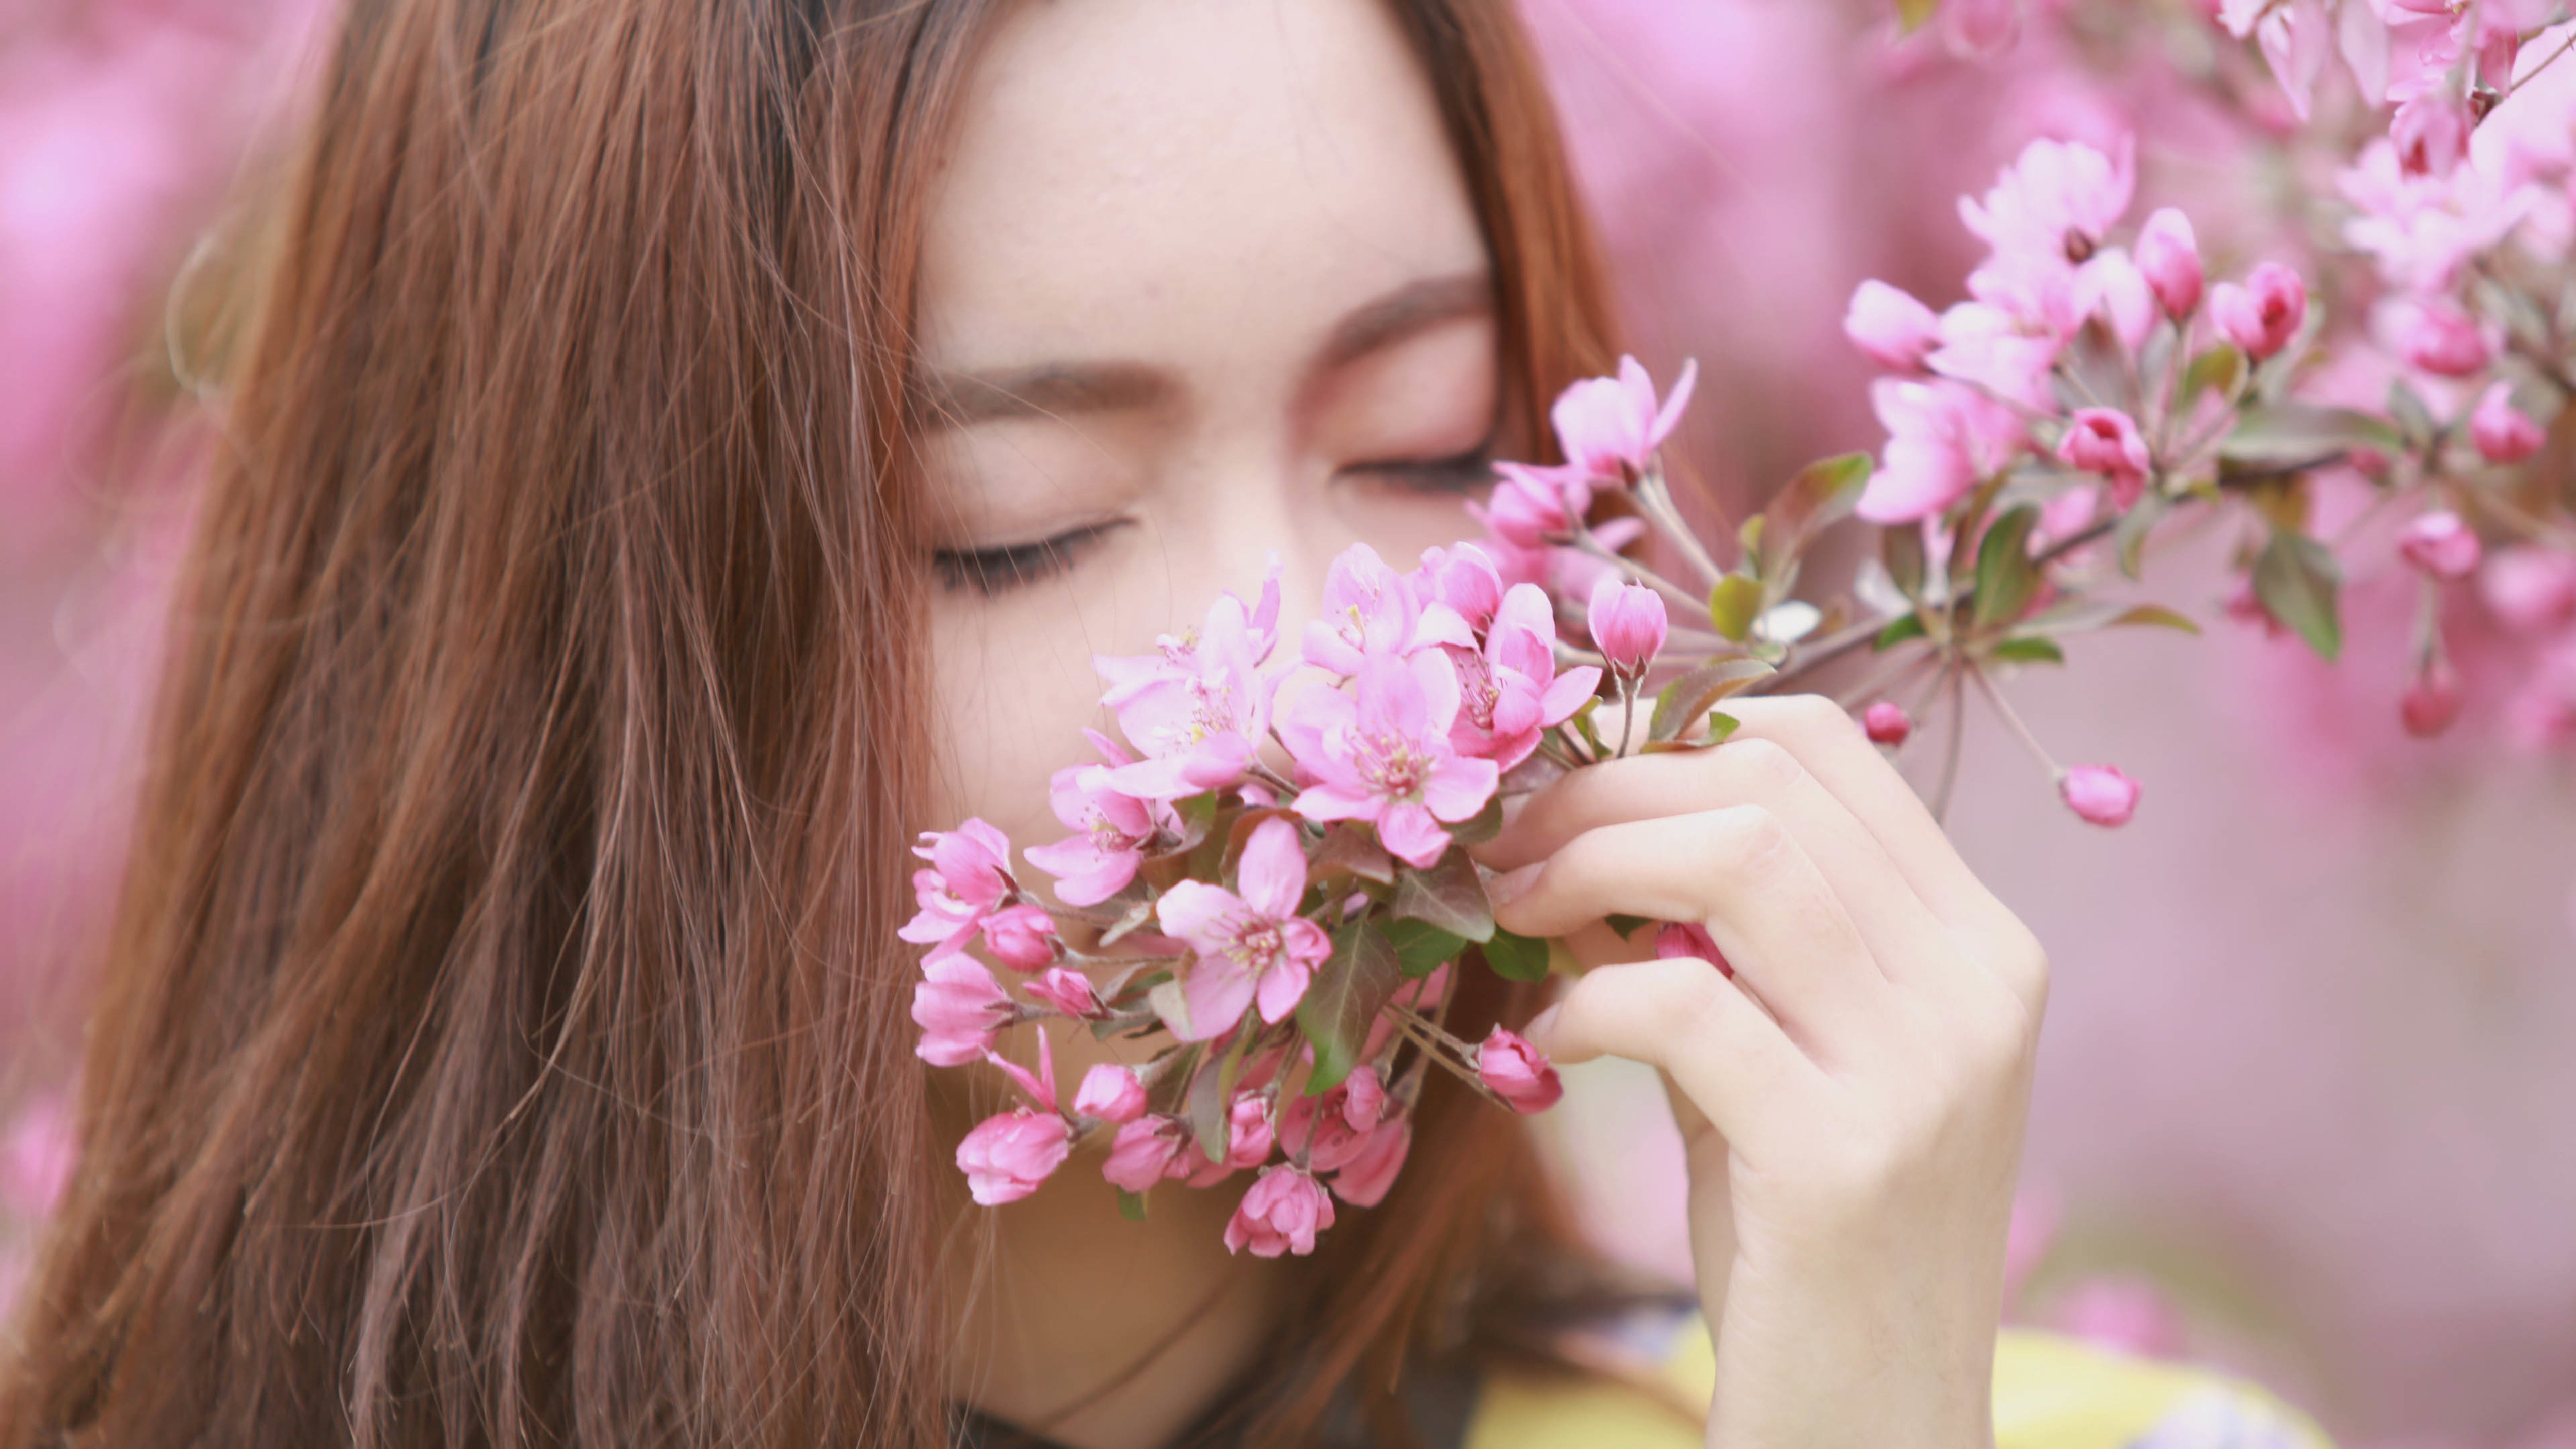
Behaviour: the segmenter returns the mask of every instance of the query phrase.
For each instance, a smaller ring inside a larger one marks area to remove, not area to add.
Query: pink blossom
[[[1249,1246],[1256,1256],[1275,1258],[1289,1252],[1301,1255],[1313,1252],[1317,1233],[1331,1226],[1335,1217],[1331,1197],[1307,1170],[1287,1163],[1262,1169],[1225,1230],[1224,1240],[1230,1254]]]
[[[2451,300],[2440,298],[2404,300],[2389,309],[2389,323],[2400,355],[2409,365],[2436,376],[2464,379],[2484,371],[2493,357],[2493,349],[2477,320]]]
[[[1186,1179],[1192,1187],[1207,1187],[1242,1169],[1259,1166],[1270,1158],[1275,1144],[1275,1130],[1269,1118],[1268,1102],[1261,1093],[1244,1089],[1236,1094],[1228,1109],[1226,1152],[1224,1158],[1211,1164],[1202,1160],[1184,1166],[1194,1168]]]
[[[2104,765],[2083,765],[2064,770],[2059,781],[2060,793],[2066,804],[2082,819],[2101,826],[2117,826],[2127,823],[2135,812],[2140,792],[2138,784],[2115,767]]]
[[[1073,1106],[1075,1115],[1118,1124],[1133,1123],[1145,1113],[1147,1103],[1145,1090],[1133,1069],[1112,1063],[1098,1063],[1090,1067],[1077,1091]]]
[[[1449,834],[1443,825],[1473,818],[1492,796],[1500,774],[1494,761],[1459,755],[1450,737],[1462,700],[1455,669],[1442,651],[1427,651],[1405,658],[1379,657],[1369,660],[1358,675],[1355,692],[1314,688],[1303,693],[1281,732],[1299,766],[1313,782],[1299,794],[1292,807],[1311,821],[1370,820],[1389,853],[1419,868],[1429,868],[1449,846]]]
[[[1881,700],[1870,705],[1862,716],[1862,724],[1869,739],[1878,744],[1893,747],[1902,746],[1910,737],[1914,722],[1903,707],[1891,701]]]
[[[2522,635],[2542,635],[2576,624],[2576,556],[2535,545],[2519,544],[2502,549],[2489,558],[2479,580],[2481,597],[2505,628]]]
[[[2427,739],[2445,732],[2458,717],[2464,702],[2460,677],[2445,655],[2436,649],[2425,658],[2401,700],[2400,719],[2409,735]]]
[[[1668,615],[1662,598],[1652,588],[1615,579],[1604,579],[1595,587],[1588,602],[1587,625],[1594,642],[1616,673],[1640,676],[1662,650],[1668,634]]]
[[[2305,320],[2307,305],[2306,285],[2295,271],[2278,263],[2268,262],[2257,265],[2243,286],[2222,282],[2211,295],[2211,316],[2224,335],[2256,362],[2280,352],[2296,337]]]
[[[2144,344],[2157,319],[2159,302],[2142,270],[2126,251],[2107,247],[2077,269],[2074,286],[2074,305],[2080,318],[2102,317],[2124,348],[2134,351]]]
[[[2137,263],[2157,301],[2169,316],[2179,320],[2193,314],[2202,299],[2205,277],[2193,227],[2185,214],[2174,208],[2162,208],[2151,215],[2140,232],[2135,245]]]
[[[1256,609],[1229,592],[1212,604],[1200,629],[1159,641],[1157,655],[1126,658],[1095,657],[1095,666],[1111,685],[1102,702],[1117,711],[1122,730],[1146,758],[1114,769],[1109,780],[1115,790],[1142,800],[1169,800],[1234,783],[1246,772],[1268,730],[1274,682],[1260,670],[1274,644],[1278,597],[1275,569]]]
[[[1407,1156],[1412,1135],[1410,1118],[1397,1117],[1382,1121],[1364,1135],[1343,1162],[1330,1183],[1333,1193],[1354,1206],[1372,1207],[1381,1202],[1395,1180]]]
[[[965,821],[955,832],[924,832],[914,853],[932,864],[914,875],[918,912],[897,934],[903,941],[932,945],[931,960],[958,953],[983,920],[1014,887],[1008,869],[1011,848],[1008,840],[997,828],[978,818]]]
[[[1022,1106],[984,1120],[967,1134],[956,1151],[956,1164],[967,1177],[973,1200],[982,1205],[998,1205],[1026,1197],[1067,1158],[1072,1141],[1067,1123],[1054,1113],[1039,1113]]]
[[[1319,1096],[1299,1096],[1288,1102],[1280,1114],[1278,1141],[1281,1148],[1292,1155],[1301,1153],[1316,1171],[1332,1171],[1342,1167],[1363,1149],[1372,1130],[1379,1125],[1387,1102],[1375,1068],[1361,1065],[1342,1082]]]
[[[2038,265],[1992,263],[1970,279],[1981,299],[1956,305],[1941,315],[1942,343],[1926,360],[1930,371],[2035,409],[2048,410],[2051,405],[2051,372],[2084,318],[2077,296],[2077,271],[2061,262]],[[2035,279],[2038,284],[2023,290],[2009,285],[2021,279]]]
[[[1551,420],[1566,461],[1590,479],[1614,483],[1645,474],[1653,465],[1655,454],[1676,425],[1695,388],[1696,361],[1686,362],[1680,377],[1659,408],[1650,376],[1633,357],[1622,356],[1616,378],[1594,378],[1575,382],[1558,397],[1551,410]]]
[[[2518,464],[2537,454],[2546,441],[2545,431],[2534,419],[2513,405],[2511,384],[2500,380],[2486,390],[2472,416],[2469,431],[2475,447],[2487,461],[2501,465]]]
[[[1461,615],[1441,602],[1424,609],[1406,578],[1391,568],[1364,542],[1344,551],[1328,569],[1321,616],[1305,625],[1302,656],[1309,664],[1346,676],[1358,673],[1364,659],[1375,653],[1406,653],[1434,645],[1473,646],[1473,632]]]
[[[1145,1116],[1122,1124],[1115,1134],[1102,1175],[1112,1184],[1130,1193],[1144,1193],[1162,1179],[1185,1175],[1188,1165],[1186,1157],[1191,1141],[1187,1124],[1171,1116]]]
[[[1846,335],[1869,359],[1888,369],[1900,372],[1918,372],[1940,340],[1940,318],[1925,304],[1905,291],[1871,278],[1862,282],[1852,296],[1843,325]]]
[[[2402,559],[2434,579],[2449,581],[2465,578],[2477,571],[2483,556],[2483,546],[2476,532],[2454,512],[2439,509],[2418,515],[2399,532],[2398,547]]]
[[[1462,702],[1451,729],[1451,741],[1461,754],[1493,760],[1499,770],[1508,771],[1532,754],[1544,730],[1571,718],[1597,691],[1602,670],[1584,665],[1557,675],[1554,657],[1556,640],[1553,607],[1545,591],[1526,583],[1513,585],[1493,614],[1482,650],[1450,649]]]
[[[1031,996],[1065,1014],[1079,1019],[1094,1020],[1105,1018],[1108,1013],[1107,1006],[1086,976],[1069,967],[1052,967],[1027,984],[1025,988]]]
[[[2072,467],[2102,475],[2110,481],[2115,505],[2124,510],[2135,505],[2144,491],[2153,462],[2143,435],[2128,414],[2115,409],[2094,407],[2076,410],[2058,448],[2058,458]]]
[[[1573,465],[1551,468],[1506,462],[1495,464],[1498,483],[1484,504],[1469,504],[1469,511],[1498,539],[1518,549],[1542,549],[1552,539],[1570,536],[1577,528],[1590,508],[1591,486],[1579,468]]]
[[[983,1058],[1007,1075],[1038,1109],[1051,1113],[1056,1112],[1059,1094],[1053,1066],[1051,1038],[1042,1030],[1037,1033],[1040,1061],[1039,1069],[1034,1074],[988,1047],[982,1054]]]
[[[2009,460],[2022,438],[2021,424],[2011,410],[1964,387],[1884,378],[1871,387],[1872,403],[1890,436],[1880,466],[1864,490],[1856,511],[1864,520],[1882,524],[1908,523],[1935,517]]]
[[[1478,633],[1490,628],[1502,603],[1506,585],[1493,558],[1475,543],[1462,543],[1446,548],[1435,547],[1424,551],[1417,574],[1416,595],[1426,601],[1444,604]]]
[[[2376,258],[2382,278],[2394,287],[2425,294],[2449,291],[2458,283],[2469,260],[2497,246],[2533,213],[2537,193],[2531,188],[2506,182],[2494,169],[2479,165],[2459,166],[2447,178],[2407,175],[2391,142],[2379,141],[2364,150],[2358,164],[2337,174],[2338,187],[2357,212],[2345,225],[2344,238],[2353,247]]]
[[[1517,1111],[1525,1114],[1539,1112],[1554,1104],[1562,1095],[1562,1083],[1546,1056],[1516,1034],[1496,1024],[1475,1051],[1477,1073],[1484,1085]]]
[[[1167,1023],[1182,1041],[1205,1040],[1234,1027],[1255,1001],[1265,1022],[1284,1020],[1304,994],[1313,969],[1331,956],[1331,942],[1320,927],[1298,914],[1307,881],[1307,863],[1297,826],[1285,817],[1272,816],[1255,828],[1240,857],[1237,883],[1241,893],[1189,879],[1175,884],[1156,902],[1156,912],[1166,931],[1186,942],[1199,954],[1183,979],[1187,1021]]]
[[[10,1127],[4,1147],[0,1147],[0,1206],[22,1218],[39,1219],[51,1216],[62,1200],[77,1164],[78,1150],[63,1103],[58,1097],[46,1096],[30,1104]]]
[[[986,966],[960,954],[933,958],[923,965],[923,978],[915,984],[910,1016],[923,1032],[915,1054],[935,1065],[953,1067],[978,1059],[990,1049],[994,1031],[1012,1021],[1014,1006]]]
[[[2409,174],[2445,177],[2451,174],[2467,152],[2472,123],[2466,111],[2463,97],[2439,86],[2420,91],[2396,110],[2389,133],[2403,170]]]
[[[1971,61],[1991,61],[2011,51],[2021,38],[2023,18],[2022,0],[1948,0],[1937,12],[1938,30],[1945,47],[1952,55]]]
[[[1026,903],[1002,909],[984,919],[981,928],[987,950],[1003,965],[1025,972],[1037,971],[1055,963],[1057,950],[1057,927],[1052,917],[1041,907]]]
[[[2030,143],[1981,200],[1960,199],[1960,214],[1968,229],[2000,254],[2057,258],[2072,265],[2088,261],[2130,206],[2135,184],[2134,139],[2124,137],[2110,155],[2080,143],[2043,139]]]
[[[1112,768],[1134,763],[1134,757],[1096,733],[1093,738],[1112,763],[1079,765],[1056,771],[1050,780],[1050,805],[1059,821],[1078,834],[1024,852],[1029,862],[1057,877],[1055,895],[1069,906],[1097,905],[1125,888],[1133,879],[1159,827],[1171,823],[1169,806],[1132,796],[1117,788]]]

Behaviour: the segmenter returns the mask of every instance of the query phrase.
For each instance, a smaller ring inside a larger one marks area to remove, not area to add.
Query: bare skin
[[[1498,335],[1483,287],[1488,257],[1429,90],[1388,16],[1368,0],[1029,0],[980,56],[931,213],[921,300],[925,355],[954,419],[931,443],[947,582],[934,611],[943,821],[980,814],[1025,847],[1063,833],[1045,806],[1047,776],[1080,756],[1079,727],[1105,727],[1091,655],[1139,653],[1281,559],[1287,619],[1311,616],[1330,558],[1363,539],[1396,564],[1476,530],[1463,509],[1488,450],[1522,456],[1528,443],[1500,413]],[[1711,1445],[1983,1445],[2002,1247],[2046,972],[2037,944],[1959,861],[1903,784],[1829,704],[1780,699],[1746,710],[1746,740],[1703,755],[1623,762],[1542,793],[1480,854],[1514,876],[1505,925],[1570,938],[1590,966],[1539,1040],[1566,1061],[1609,1052],[1659,1065],[1687,1135],[1699,1294],[1721,1342]],[[1254,1362],[1296,1263],[1226,1255],[1219,1238],[1234,1192],[1159,1191],[1145,1225],[1119,1217],[1096,1151],[1077,1155],[1029,1199],[983,1210],[948,1178],[958,1230],[943,1261],[969,1371],[953,1392],[1078,1449],[1156,1449]],[[1624,965],[1600,918],[1614,911],[1705,922],[1739,976],[1691,961]],[[934,1072],[947,1141],[1002,1102],[997,1072]],[[1075,1035],[1055,1064],[1064,1082],[1122,1050]]]

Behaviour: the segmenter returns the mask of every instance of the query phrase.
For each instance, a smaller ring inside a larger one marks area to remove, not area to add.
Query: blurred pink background
[[[1953,830],[1967,855],[2050,946],[2056,976],[2028,1154],[2021,1316],[2123,1345],[2243,1367],[2316,1410],[2348,1444],[2576,1447],[2576,1027],[2576,768],[2567,757],[2517,754],[2469,726],[2434,746],[2405,739],[2395,721],[2407,592],[2373,584],[2384,541],[2352,554],[2352,647],[2339,671],[2219,618],[2220,560],[2209,546],[2177,548],[2150,569],[2151,594],[2210,623],[2202,640],[2144,630],[2080,640],[2069,669],[2031,671],[2012,686],[2031,723],[2067,758],[2114,760],[2147,787],[2137,822],[2111,833],[2074,821],[2000,728],[1973,729]],[[274,162],[328,7],[322,0],[17,0],[0,8],[0,1054],[0,1285],[60,1180],[59,1089],[74,1064],[80,962],[102,923],[159,632],[160,586],[183,528],[197,432],[183,340],[222,264],[190,260],[257,166]],[[1868,0],[1526,0],[1620,270],[1641,351],[1660,376],[1691,355],[1704,372],[1686,451],[1720,507],[1738,514],[1808,457],[1879,442],[1838,318],[1854,283],[1875,275],[1945,303],[1972,255],[1952,206],[2033,136],[2141,131],[2147,204],[2239,185],[2223,138],[2183,97],[2025,62],[2044,33],[1927,34],[1895,45]],[[1683,1269],[1679,1158],[1652,1074],[1607,1063],[1572,1072],[1574,1095],[1544,1122],[1605,1238],[1642,1263]]]

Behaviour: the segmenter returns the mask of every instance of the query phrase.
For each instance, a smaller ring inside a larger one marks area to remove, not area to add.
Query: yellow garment
[[[2311,1421],[2255,1386],[2205,1371],[2123,1356],[2053,1335],[2008,1329],[1999,1336],[1994,1385],[1996,1449],[2129,1449],[2178,1415],[2229,1418],[2237,1433],[2187,1437],[2194,1449],[2330,1449],[2329,1442]],[[1714,1390],[1715,1360],[1706,1322],[1694,1314],[1652,1376],[1671,1391],[1671,1405],[1646,1390],[1601,1383],[1578,1384],[1499,1373],[1488,1380],[1468,1428],[1464,1449],[1700,1449],[1703,1429],[1679,1406],[1706,1406]]]

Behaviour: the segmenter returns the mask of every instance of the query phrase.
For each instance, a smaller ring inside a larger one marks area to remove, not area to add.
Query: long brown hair
[[[941,1444],[948,1424],[927,1178],[937,1158],[909,1016],[904,847],[925,816],[919,549],[906,410],[911,290],[929,167],[975,41],[1003,0],[361,0],[350,7],[228,377],[221,442],[176,608],[134,844],[87,1044],[77,1177],[31,1284],[0,1393],[0,1444]],[[1514,1344],[1509,1327],[1568,1237],[1518,1124],[1444,1084],[1425,1098],[1416,1159],[1382,1208],[1345,1215],[1282,1339],[1284,1369],[1243,1406],[1250,1443],[1297,1442],[1355,1373],[1377,1405],[1408,1355]],[[1436,91],[1493,251],[1512,405],[1525,418],[1610,354],[1609,306],[1539,75],[1502,0],[1390,0]],[[1532,1005],[1479,972],[1456,1011],[1469,1036]]]

